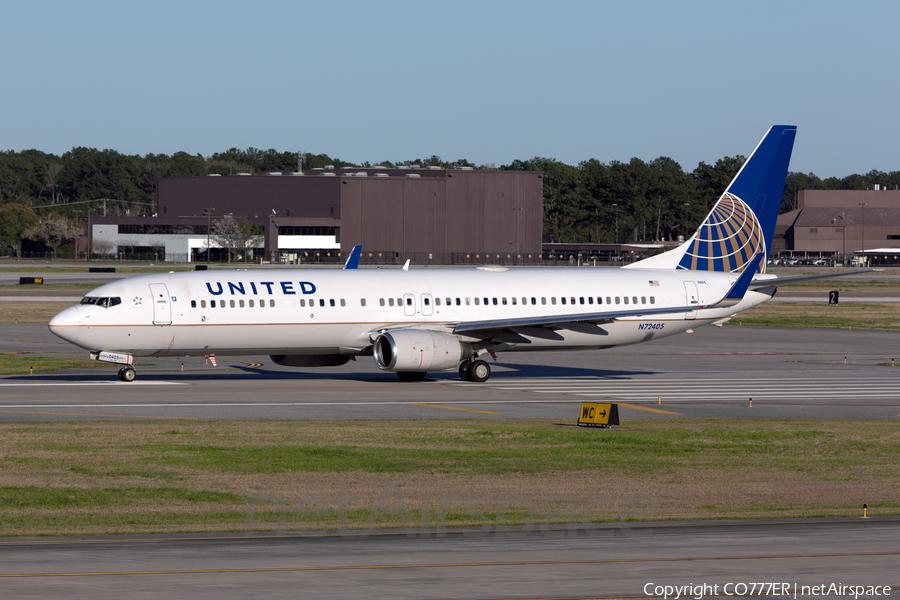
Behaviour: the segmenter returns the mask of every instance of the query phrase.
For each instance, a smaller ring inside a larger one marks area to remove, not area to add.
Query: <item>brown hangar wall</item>
[[[418,169],[341,169],[327,172],[311,171],[304,174],[175,178],[161,178],[158,187],[158,213],[159,217],[202,216],[211,207],[213,218],[229,214],[261,219],[268,217],[266,250],[278,248],[271,238],[275,233],[274,224],[281,226],[305,224],[312,218],[318,223],[338,228],[337,238],[343,251],[362,243],[364,251],[407,253],[460,253],[505,255],[528,254],[537,256],[541,253],[543,174],[539,172]]]

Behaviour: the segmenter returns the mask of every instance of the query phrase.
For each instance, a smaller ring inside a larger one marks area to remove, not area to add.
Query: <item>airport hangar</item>
[[[217,247],[214,225],[228,214],[238,219],[244,216],[264,230],[264,240],[254,251],[254,260],[269,262],[341,262],[354,245],[363,245],[363,263],[403,264],[408,258],[417,264],[452,264],[464,263],[540,264],[543,221],[543,172],[401,167],[397,168],[333,168],[248,175],[165,178],[158,179],[156,212],[154,217],[92,217],[90,245],[95,253],[119,254],[124,251],[165,254],[165,260],[179,262],[205,262],[207,245],[211,245],[213,259],[226,260],[226,250]]]
[[[840,263],[874,266],[900,266],[900,190],[887,190],[877,187],[873,190],[806,190],[798,192],[797,209],[780,215],[776,226],[773,254],[800,257],[829,257]]]

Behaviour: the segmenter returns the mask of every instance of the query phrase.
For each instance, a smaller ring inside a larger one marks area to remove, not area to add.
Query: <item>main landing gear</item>
[[[118,375],[119,380],[123,382],[132,382],[136,377],[136,371],[131,365],[127,365],[119,370]]]
[[[480,360],[465,361],[460,364],[459,371],[460,378],[464,381],[481,383],[485,382],[490,378],[491,372],[490,366],[486,361]]]

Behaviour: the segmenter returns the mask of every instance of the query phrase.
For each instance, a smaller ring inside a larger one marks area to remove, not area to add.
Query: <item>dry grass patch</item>
[[[900,330],[900,309],[897,304],[883,303],[842,303],[836,306],[820,303],[765,303],[737,315],[729,324],[781,326],[786,327],[847,328],[873,330]]]
[[[72,305],[72,302],[24,302],[0,302],[0,323],[48,323],[51,318],[66,308]]]
[[[900,507],[895,498],[900,481],[895,459],[900,453],[900,433],[893,422],[723,420],[709,421],[633,421],[616,430],[579,429],[542,420],[512,420],[501,423],[478,421],[433,421],[91,422],[0,425],[0,529],[7,535],[68,534],[286,529],[540,524],[635,519],[746,518],[851,515],[866,501],[872,514],[896,513]]]

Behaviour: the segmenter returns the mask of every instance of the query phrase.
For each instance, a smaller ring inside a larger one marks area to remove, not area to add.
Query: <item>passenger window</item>
[[[556,305],[556,297],[551,297],[551,305]]]
[[[243,308],[245,307],[245,303],[243,299],[240,299],[239,302],[239,307]]]
[[[567,301],[565,297],[561,297],[561,299],[560,299],[562,304],[565,305]]]
[[[383,307],[384,305],[385,307],[385,300],[384,298],[380,298],[379,301],[379,305]]]
[[[299,302],[301,307],[305,307],[306,305],[306,300],[304,299],[300,299]]]
[[[230,306],[231,308],[235,308],[235,302],[232,298],[232,300],[230,300]]]
[[[345,299],[340,299],[340,305],[341,307],[345,307],[346,305],[346,303]]]
[[[424,299],[423,297],[423,302],[424,306],[430,306],[430,302],[429,298],[425,297]],[[408,304],[410,304],[411,303],[409,299],[408,300]]]
[[[629,304],[629,299],[628,297],[624,297],[624,304]]]
[[[597,304],[603,304],[603,302],[602,297],[597,297]]]
[[[210,301],[210,305],[213,309],[214,308],[216,307],[216,300],[212,300]]]
[[[632,299],[633,304],[637,304],[638,302],[637,298],[635,295]]]
[[[579,300],[579,304],[585,304],[585,300],[584,297],[580,297]]]
[[[389,306],[394,306],[394,300],[393,298],[389,298],[388,300]]]
[[[456,305],[459,306],[461,305],[461,298],[457,297],[456,300]],[[468,305],[468,302],[467,303]]]
[[[655,297],[651,296],[650,299],[650,304],[655,304]]]
[[[201,308],[206,308],[206,302],[205,300],[201,300]]]
[[[495,296],[492,300],[493,300],[493,305],[498,305],[498,300]],[[505,302],[504,303],[505,305]]]
[[[489,298],[485,297],[483,300],[484,305],[487,306],[489,305]]]
[[[593,297],[588,297],[588,304],[593,304]]]
[[[435,300],[435,306],[441,306],[441,299],[440,297],[436,297]],[[448,303],[449,305],[449,302]]]
[[[610,297],[606,297],[606,302],[607,304],[611,304],[612,302]],[[618,305],[618,300],[616,302]]]
[[[536,305],[536,297],[532,297],[531,299],[531,303],[532,305]]]
[[[475,299],[474,297],[474,302],[476,306],[480,305],[480,300],[477,296]]]
[[[319,305],[320,307],[324,307],[325,305],[325,301],[324,299],[320,299],[319,301]]]
[[[641,302],[642,304],[646,304],[647,302],[646,297],[641,297]]]
[[[335,301],[334,299],[330,299],[329,301],[329,305],[332,307],[336,306],[335,305]]]
[[[512,305],[516,305],[517,303],[517,298],[515,297],[511,297]]]
[[[192,300],[191,303],[191,308],[196,308],[197,306],[197,304],[195,300]]]
[[[466,306],[470,306],[470,298],[466,297],[465,300],[465,304]]]
[[[542,297],[541,299],[541,303],[542,305],[546,305],[547,304],[546,297]]]
[[[412,298],[407,298],[406,301],[406,305],[408,306],[412,306]]]
[[[274,299],[270,299],[269,304],[270,307],[275,307],[275,301]]]
[[[576,302],[575,297],[571,297],[571,303],[573,306]]]
[[[615,297],[615,304],[620,304],[620,297]]]
[[[250,308],[254,308],[255,306],[255,301],[252,299],[250,299],[249,302],[249,306]]]
[[[360,305],[363,307],[367,306],[366,305],[366,300],[367,299],[364,298],[360,299]]]

